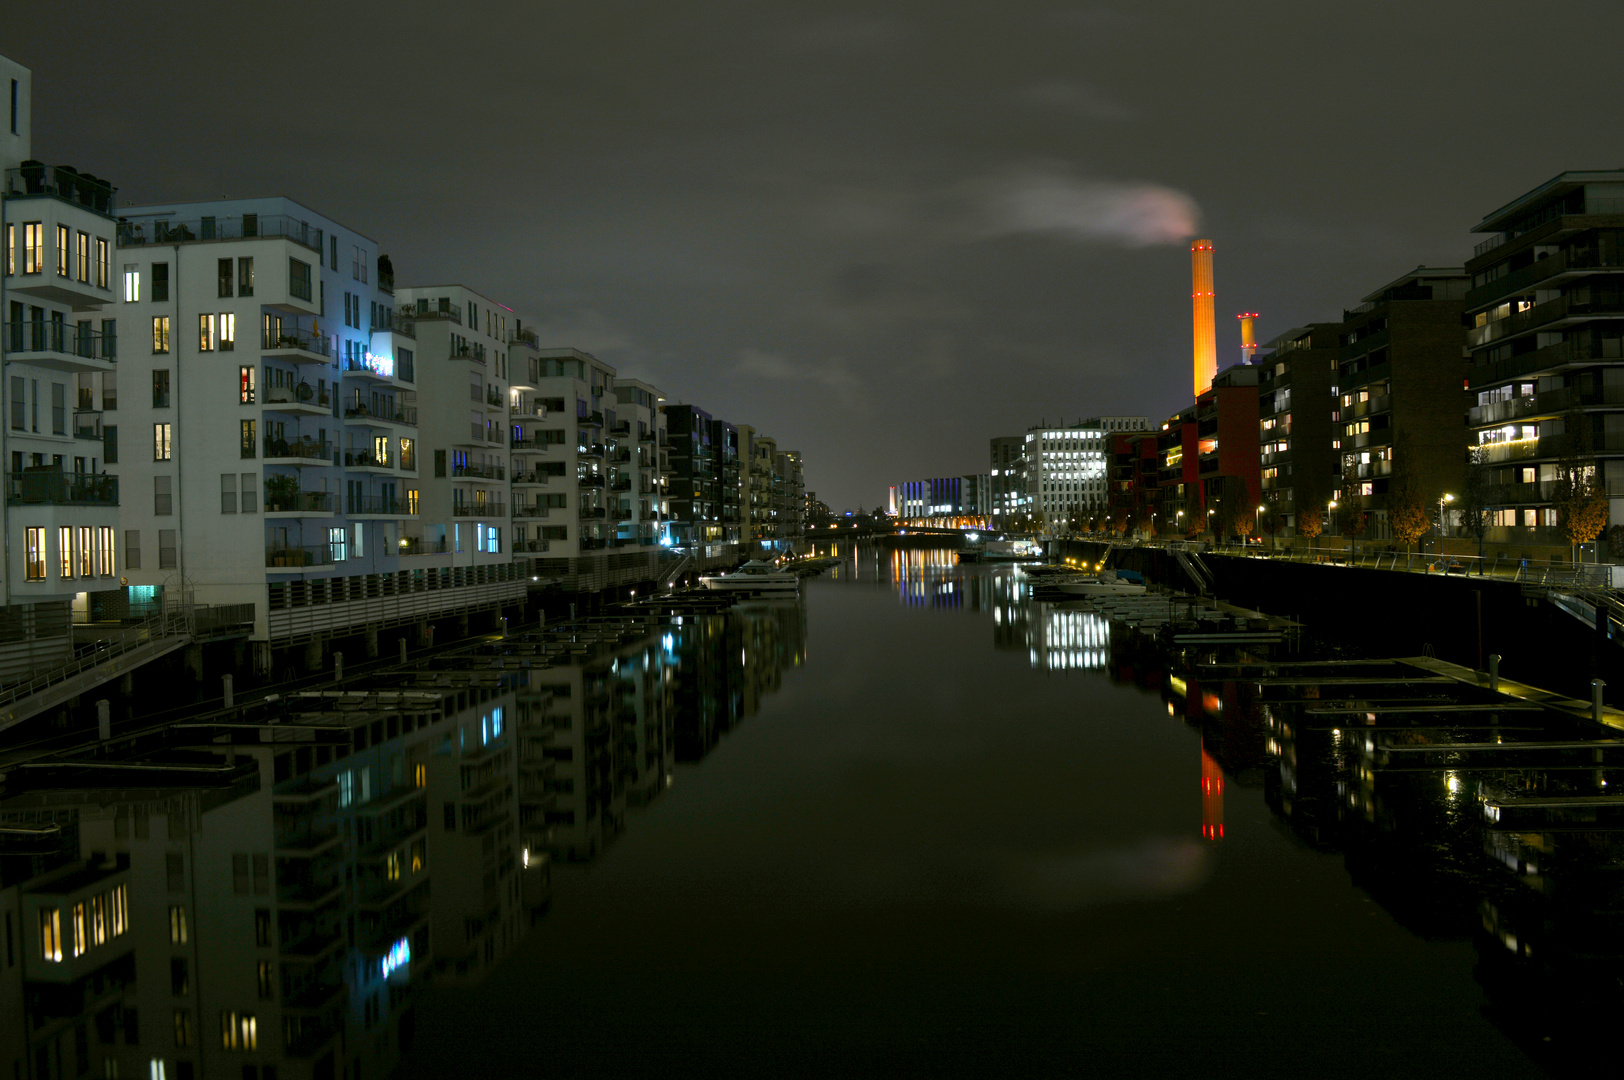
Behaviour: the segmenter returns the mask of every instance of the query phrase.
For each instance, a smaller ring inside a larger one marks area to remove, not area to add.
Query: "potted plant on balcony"
[[[264,483],[265,505],[268,511],[294,510],[299,494],[299,482],[294,476],[274,475],[267,478]]]

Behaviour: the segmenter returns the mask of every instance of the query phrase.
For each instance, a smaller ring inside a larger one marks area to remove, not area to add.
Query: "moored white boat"
[[[700,581],[705,588],[718,591],[777,592],[798,592],[799,577],[796,573],[780,569],[772,563],[752,559],[728,574],[701,576]]]
[[[1096,577],[1087,577],[1060,582],[1055,586],[1059,591],[1069,594],[1091,596],[1131,595],[1144,594],[1147,590],[1145,585],[1119,579],[1108,580]]]

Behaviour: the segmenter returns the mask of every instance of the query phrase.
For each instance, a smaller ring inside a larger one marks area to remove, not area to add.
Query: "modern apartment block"
[[[1342,498],[1350,512],[1367,514],[1367,535],[1374,540],[1390,538],[1387,497],[1394,470],[1409,470],[1430,503],[1460,490],[1466,452],[1464,387],[1467,365],[1462,349],[1461,320],[1467,286],[1466,273],[1458,268],[1417,268],[1368,295],[1359,309],[1343,312],[1338,377]]]
[[[416,349],[416,384],[431,407],[417,412],[420,439],[413,462],[419,475],[436,482],[420,484],[421,496],[403,550],[448,557],[449,564],[474,566],[510,563],[513,538],[508,482],[510,331],[518,328],[506,307],[462,285],[402,287],[396,298],[395,326],[412,328]]]
[[[1295,530],[1298,507],[1322,509],[1340,492],[1342,460],[1335,444],[1342,431],[1333,424],[1338,415],[1337,382],[1342,324],[1316,323],[1286,331],[1265,345],[1266,353],[1257,359],[1260,375],[1258,403],[1261,481],[1260,501],[1285,529]]]
[[[1473,231],[1489,234],[1465,266],[1471,285],[1464,299],[1468,328],[1471,442],[1490,469],[1499,508],[1491,540],[1565,542],[1556,531],[1555,483],[1561,458],[1587,443],[1612,502],[1611,522],[1624,522],[1624,170],[1565,172],[1486,215]]]
[[[669,451],[669,497],[673,543],[679,545],[719,543],[724,539],[713,418],[697,406],[682,404],[664,406]]]
[[[620,379],[615,382],[615,395],[619,404],[613,436],[617,444],[610,463],[617,471],[611,489],[616,528],[615,545],[657,548],[667,541],[667,505],[665,416],[659,408],[665,397],[657,388],[639,380]]]
[[[1103,513],[1108,500],[1111,442],[1115,434],[1150,429],[1145,417],[1095,417],[1068,427],[1033,427],[1026,433],[1023,452],[1026,487],[1026,508],[1041,515],[1051,527],[1063,521],[1085,526],[1089,517]]]
[[[119,481],[104,469],[117,455],[116,402],[117,340],[114,261],[116,192],[110,182],[66,165],[50,165],[32,159],[30,70],[0,56],[0,87],[8,91],[8,124],[0,130],[0,213],[5,249],[0,289],[0,355],[4,368],[5,535],[7,556],[0,568],[0,681],[71,658],[70,605],[85,606],[90,593],[118,588],[121,565],[118,535]]]
[[[1025,509],[1027,496],[1025,476],[1025,439],[1020,436],[1007,436],[990,439],[990,468],[992,520],[995,525],[1006,522]]]

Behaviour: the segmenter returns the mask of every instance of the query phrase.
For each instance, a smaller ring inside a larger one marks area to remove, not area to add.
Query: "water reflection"
[[[628,809],[646,806],[672,784],[680,762],[698,761],[780,687],[784,671],[805,660],[804,609],[794,601],[741,605],[729,612],[654,626],[613,624],[533,641],[494,642],[420,666],[383,684],[288,697],[141,741],[118,766],[85,750],[42,763],[0,805],[0,1075],[44,1077],[377,1077],[393,1072],[414,1036],[420,992],[427,984],[478,984],[517,946],[551,902],[551,859],[593,859],[625,829]]]

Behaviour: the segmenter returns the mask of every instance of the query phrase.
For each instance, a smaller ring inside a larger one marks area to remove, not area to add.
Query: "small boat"
[[[700,576],[700,583],[704,588],[716,591],[771,592],[797,592],[799,584],[799,575],[790,571],[783,570],[773,563],[752,559],[730,573],[720,575]]]
[[[1146,585],[1119,578],[1084,577],[1061,582],[1054,586],[1061,592],[1072,595],[1097,596],[1137,595],[1145,593],[1147,589]]]

